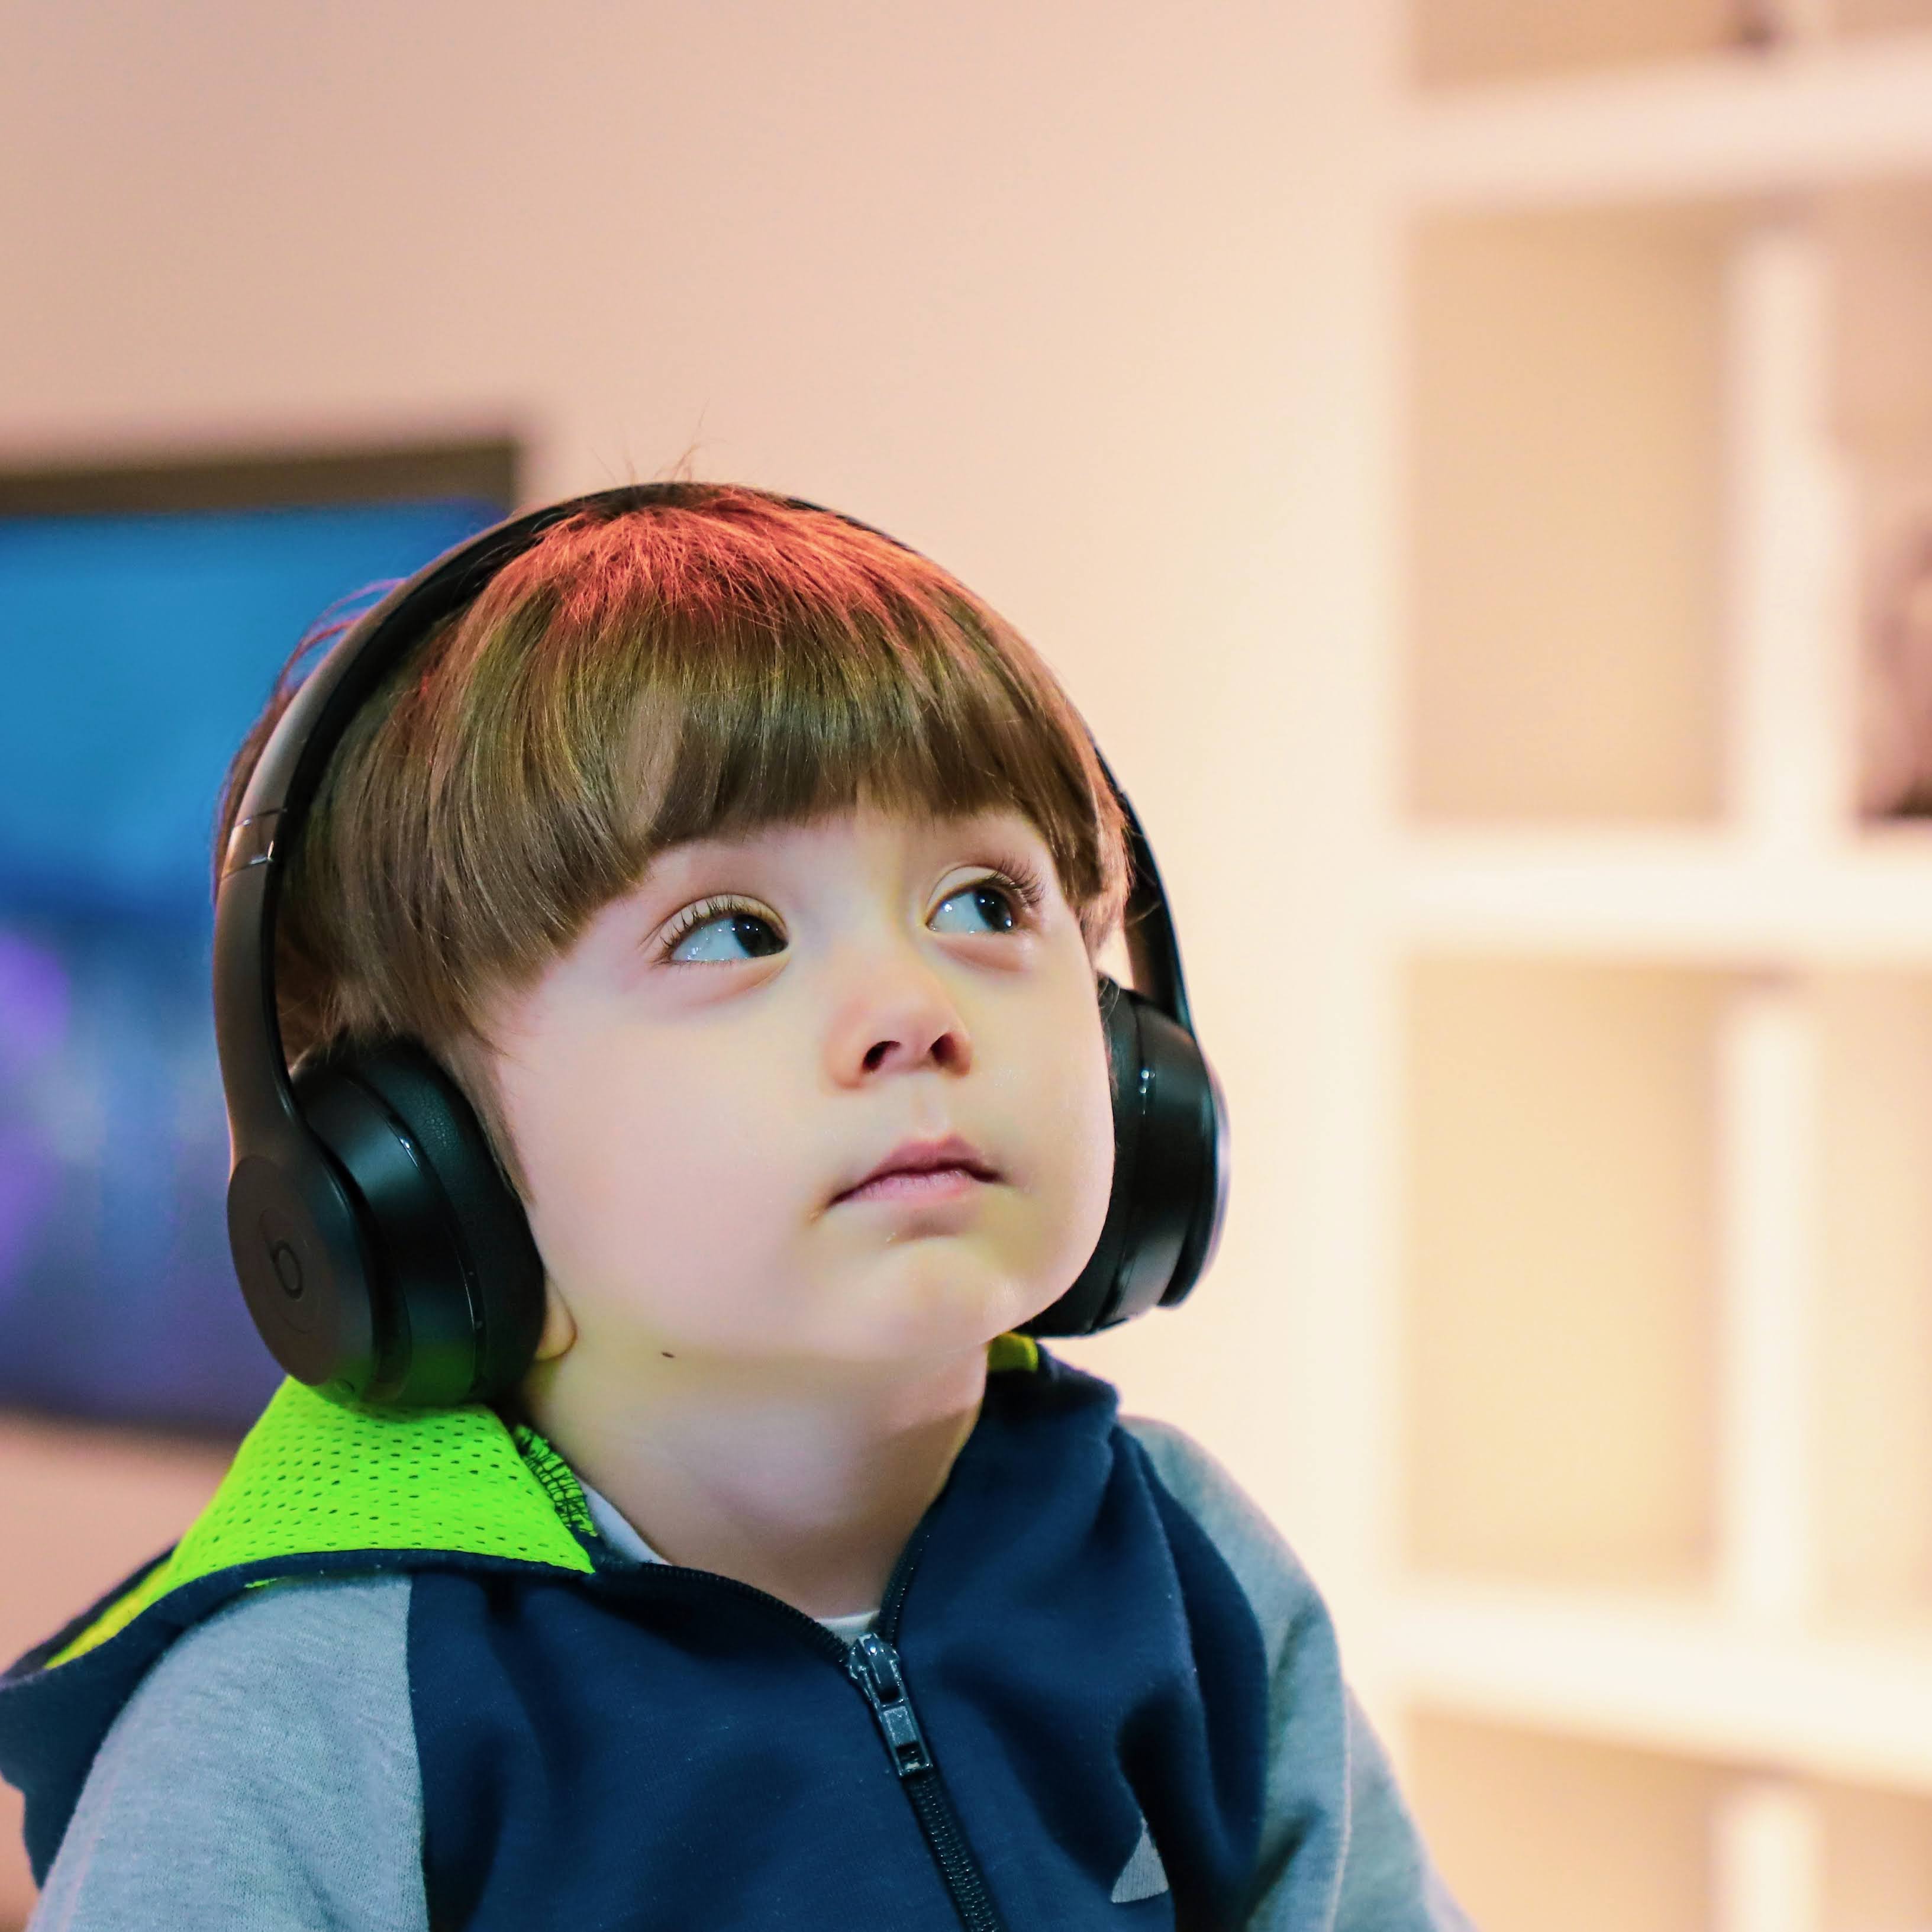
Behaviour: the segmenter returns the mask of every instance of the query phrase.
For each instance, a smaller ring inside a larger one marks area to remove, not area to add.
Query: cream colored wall
[[[1372,697],[1383,609],[1388,238],[1376,217],[1390,57],[1382,0],[1170,8],[1140,2],[938,8],[726,0],[704,8],[435,0],[411,8],[9,4],[0,14],[0,462],[512,423],[531,437],[538,496],[656,472],[690,449],[698,472],[784,488],[852,510],[938,555],[1018,622],[1060,673],[1148,822],[1178,916],[1201,1035],[1225,1079],[1234,1126],[1232,1216],[1216,1271],[1190,1307],[1069,1352],[1118,1379],[1130,1406],[1172,1418],[1224,1457],[1330,1585],[1348,1630],[1365,1546],[1348,1432],[1363,1339],[1340,1292],[1352,1089],[1325,1050],[1336,1004],[1358,998],[1358,831],[1370,813],[1383,713]],[[190,1514],[206,1468],[89,1445],[84,1473],[47,1474],[59,1445],[0,1435],[0,1496],[64,1493],[68,1507],[10,1510],[3,1633],[11,1639],[76,1606]]]

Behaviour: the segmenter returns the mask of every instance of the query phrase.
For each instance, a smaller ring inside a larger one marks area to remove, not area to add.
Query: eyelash
[[[1026,863],[1014,861],[1007,862],[1004,871],[992,871],[982,878],[968,881],[947,894],[948,899],[988,885],[999,887],[1012,896],[1021,916],[1019,923],[1030,926],[1046,893],[1044,882],[1038,872]],[[723,914],[742,910],[762,918],[764,913],[752,903],[730,894],[701,900],[678,916],[673,927],[654,950],[657,962],[672,965],[700,963],[675,962],[670,956],[686,936]]]

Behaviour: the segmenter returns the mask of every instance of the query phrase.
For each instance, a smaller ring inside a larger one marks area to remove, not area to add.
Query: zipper
[[[913,1706],[896,1642],[904,1600],[914,1571],[932,1529],[929,1514],[916,1528],[889,1578],[874,1630],[855,1640],[846,1652],[846,1670],[871,1706],[891,1760],[928,1843],[965,1932],[1005,1932],[1002,1920],[962,1830]]]
[[[897,1651],[873,1631],[856,1638],[848,1650],[847,1670],[872,1706],[891,1760],[939,1867],[966,1932],[1004,1932],[1002,1923],[943,1788],[938,1781],[936,1766],[905,1687]]]
[[[821,1654],[840,1665],[866,1697],[884,1740],[886,1749],[965,1932],[1006,1932],[1006,1928],[958,1822],[911,1701],[895,1643],[903,1600],[931,1526],[922,1520],[902,1554],[887,1583],[874,1630],[848,1644],[806,1612],[754,1586],[713,1573],[669,1564],[648,1564],[626,1573],[626,1580],[676,1576],[702,1579],[706,1583],[750,1596],[783,1613]]]

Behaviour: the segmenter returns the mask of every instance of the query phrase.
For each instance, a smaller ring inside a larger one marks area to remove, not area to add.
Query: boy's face
[[[527,1189],[530,1220],[552,1286],[575,1324],[574,1348],[596,1352],[605,1367],[673,1358],[743,1368],[893,1364],[953,1357],[1038,1314],[1068,1287],[1094,1249],[1105,1216],[1114,1162],[1110,1085],[1093,967],[1040,834],[1016,813],[915,821],[869,808],[665,852],[632,892],[605,907],[531,988],[500,1000],[490,1016],[504,1052],[493,1067]],[[904,1142],[962,1136],[999,1177],[936,1193],[836,1201]],[[1043,888],[1031,908],[997,874]]]

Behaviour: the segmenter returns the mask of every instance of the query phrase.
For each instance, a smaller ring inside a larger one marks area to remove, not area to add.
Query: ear
[[[560,1358],[574,1344],[578,1334],[574,1318],[554,1282],[546,1277],[544,1286],[544,1313],[542,1329],[532,1360],[539,1363]]]

